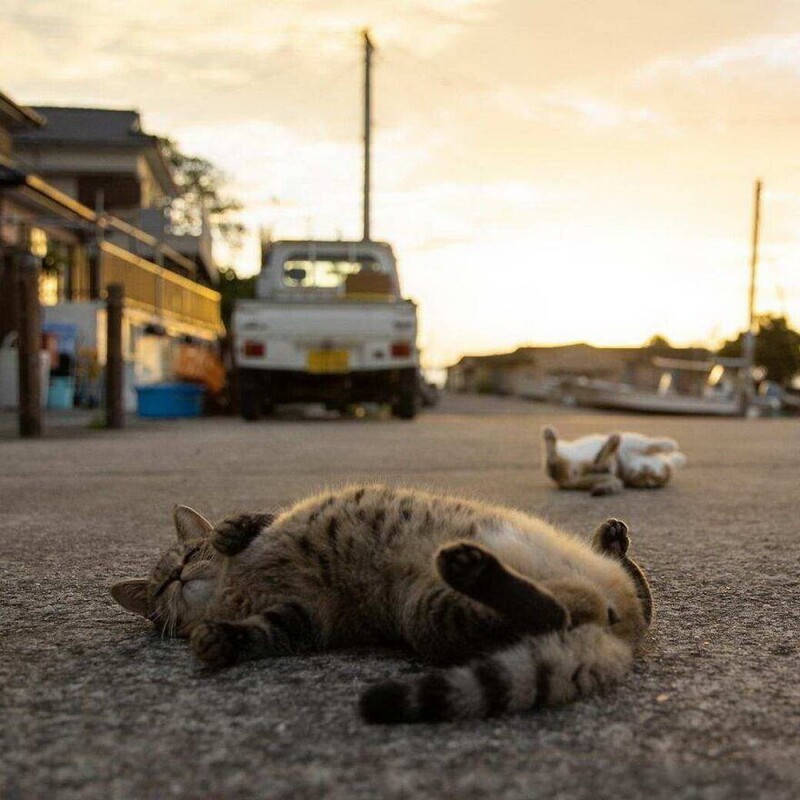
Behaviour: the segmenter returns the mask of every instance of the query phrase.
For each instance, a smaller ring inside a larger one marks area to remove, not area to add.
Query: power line
[[[489,92],[495,92],[497,88],[487,83],[482,79],[469,75],[454,68],[450,65],[444,66],[430,58],[426,58],[403,46],[395,43],[392,50],[404,55],[419,65],[434,70],[433,77],[449,87],[455,82],[472,89],[477,88]],[[441,73],[447,73],[450,77],[449,81]]]

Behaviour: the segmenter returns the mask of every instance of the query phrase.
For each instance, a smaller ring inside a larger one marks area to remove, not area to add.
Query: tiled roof
[[[145,134],[141,131],[139,112],[132,110],[123,110],[42,106],[34,106],[32,110],[46,119],[46,123],[41,129],[22,131],[15,135],[15,144],[62,142],[96,144],[146,146],[156,141],[156,137]]]

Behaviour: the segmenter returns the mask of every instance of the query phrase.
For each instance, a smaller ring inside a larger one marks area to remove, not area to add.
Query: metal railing
[[[113,243],[105,242],[100,245],[101,252],[100,265],[100,286],[104,288],[111,283],[123,284],[126,301],[162,316],[166,319],[172,318],[222,332],[223,328],[220,313],[220,293],[196,283],[131,253]]]

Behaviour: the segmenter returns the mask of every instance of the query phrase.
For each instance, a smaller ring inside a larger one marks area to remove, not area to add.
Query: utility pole
[[[365,29],[362,33],[364,44],[364,133],[363,137],[364,147],[363,194],[363,241],[370,241],[370,195],[371,173],[371,78],[372,56],[374,48],[369,35],[369,30]]]
[[[741,416],[746,416],[753,401],[754,393],[753,372],[755,364],[755,298],[760,226],[760,213],[762,181],[757,179],[755,185],[750,270],[750,281],[748,307],[748,327],[743,341],[744,375],[741,400]]]

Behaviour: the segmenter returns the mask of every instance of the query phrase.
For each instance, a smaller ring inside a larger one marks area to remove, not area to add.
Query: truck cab
[[[338,241],[300,240],[275,242],[267,249],[253,300],[238,301],[233,314],[234,353],[238,374],[240,411],[246,419],[256,419],[272,410],[277,403],[320,402],[331,408],[343,409],[352,404],[365,402],[388,403],[397,417],[408,419],[415,417],[419,403],[419,358],[416,344],[417,320],[415,303],[402,297],[395,257],[389,244],[372,241]]]

